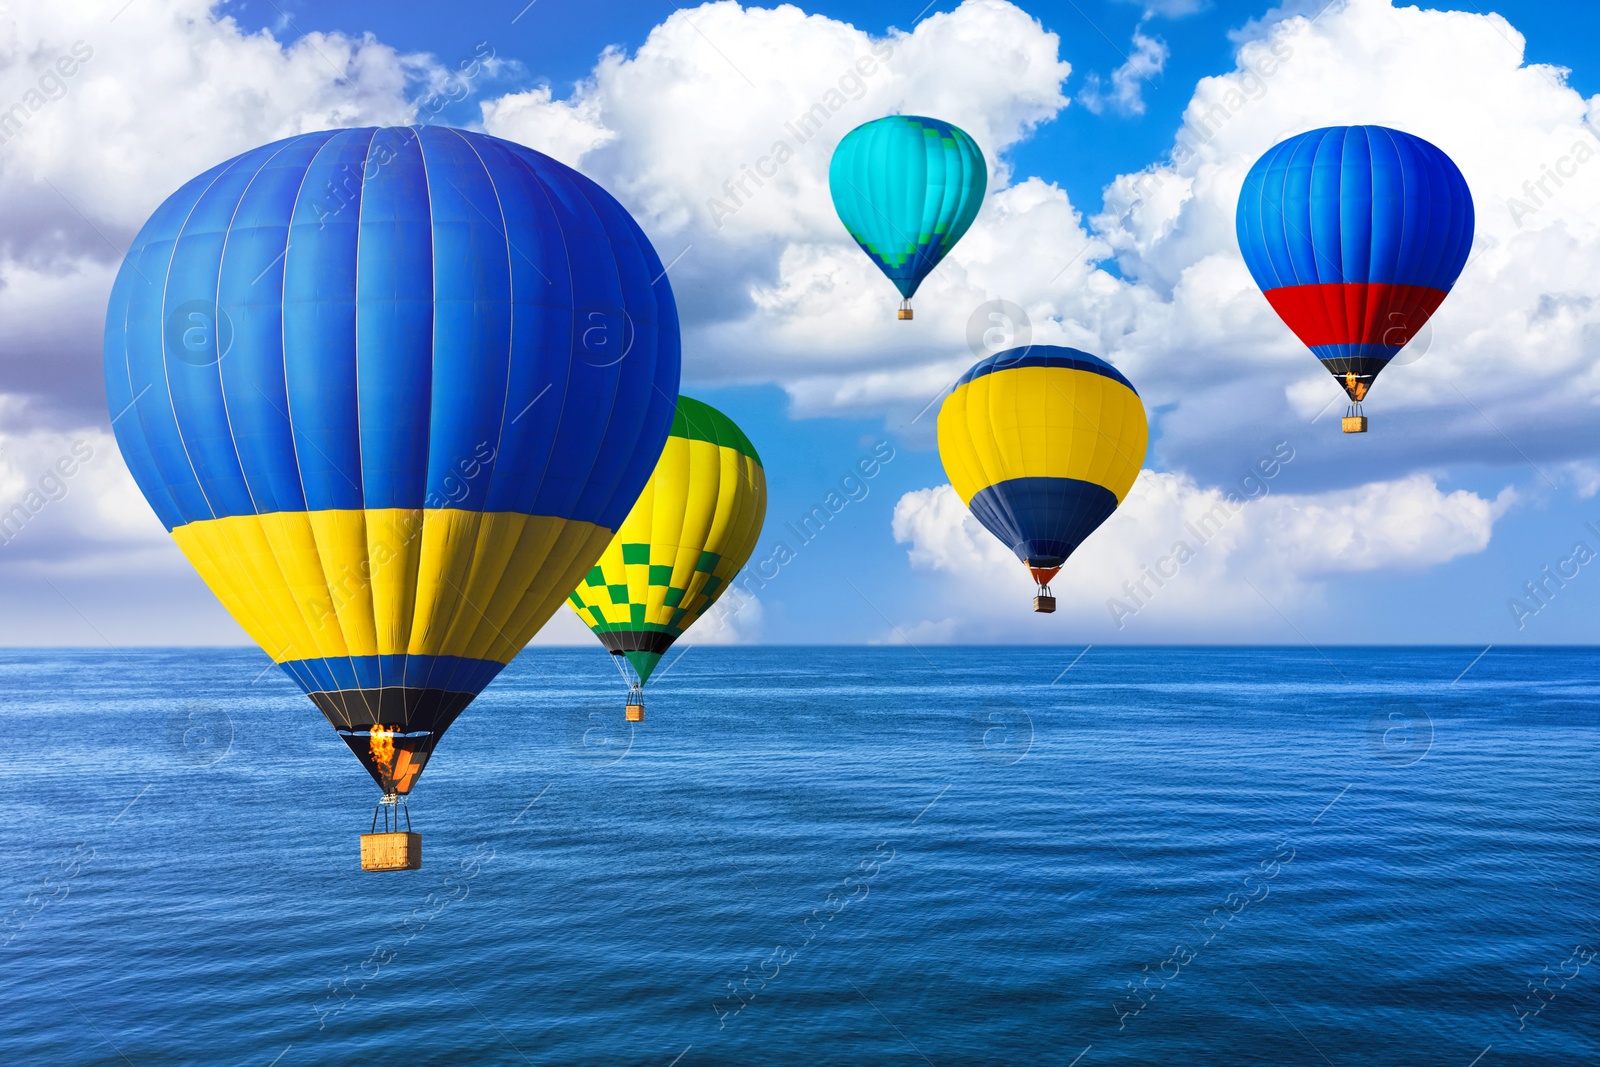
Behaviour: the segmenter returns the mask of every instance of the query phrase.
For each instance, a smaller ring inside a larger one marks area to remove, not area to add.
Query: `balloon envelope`
[[[1038,345],[1004,351],[979,362],[962,377],[942,405],[938,420],[938,451],[951,485],[976,518],[1046,583],[1080,544],[1109,517],[1131,489],[1145,457],[1148,435],[1145,410],[1131,383],[1109,363],[1077,349]]]
[[[717,601],[754,551],[766,512],[766,481],[760,458],[744,433],[723,413],[700,401],[680,395],[672,428],[653,475],[604,554],[568,599],[571,606],[611,653],[626,657],[643,685],[671,644]]]
[[[333,130],[294,137],[241,154],[189,182],[160,206],[133,243],[112,290],[105,339],[105,375],[117,441],[138,485],[181,549],[236,620],[318,705],[386,791],[407,792],[441,733],[542,625],[607,544],[651,472],[671,421],[679,375],[678,325],[671,291],[647,238],[617,202],[590,180],[534,150],[483,135],[438,127]]]
[[[1463,174],[1443,151],[1421,138],[1379,125],[1317,129],[1277,143],[1252,166],[1241,191],[1236,212],[1237,237],[1249,271],[1279,316],[1345,386],[1353,401],[1362,399],[1376,376],[1437,310],[1467,261],[1474,232],[1474,205]]]
[[[971,225],[983,201],[986,184],[986,161],[970,135],[945,121],[918,116],[895,115],[869,122],[847,133],[834,152],[829,169],[830,192],[839,218],[862,249],[908,299]]]

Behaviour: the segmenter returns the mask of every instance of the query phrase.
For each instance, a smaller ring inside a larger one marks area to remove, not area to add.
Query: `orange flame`
[[[1364,397],[1367,387],[1366,383],[1358,382],[1355,372],[1347,372],[1345,378],[1345,382],[1347,390],[1352,390],[1354,394],[1354,398],[1357,402],[1361,401]]]
[[[388,728],[375,724],[370,728],[370,751],[374,760],[380,767],[387,771],[394,759],[395,751],[393,737],[396,732],[395,728]]]

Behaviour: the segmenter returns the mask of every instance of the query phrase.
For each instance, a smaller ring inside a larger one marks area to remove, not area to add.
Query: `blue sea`
[[[9,651],[0,654],[6,744],[0,784],[0,1064],[833,1065],[1499,1065],[1600,1064],[1600,652],[1588,649],[1076,648],[691,648],[662,665],[643,724],[623,723],[619,677],[600,650],[527,650],[449,731],[413,795],[409,817],[425,843],[420,871],[369,875],[358,868],[358,834],[369,829],[377,789],[324,719],[260,653],[245,650]]]

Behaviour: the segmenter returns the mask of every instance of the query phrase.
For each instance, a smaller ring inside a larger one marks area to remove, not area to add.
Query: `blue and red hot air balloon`
[[[1245,180],[1236,211],[1237,236],[1247,267],[1276,312],[1343,385],[1352,401],[1344,423],[1344,432],[1364,432],[1367,424],[1359,406],[1377,376],[1428,321],[1445,298],[1467,261],[1474,230],[1474,206],[1465,178],[1451,159],[1435,145],[1413,135],[1378,125],[1321,128],[1279,142],[1255,163]]]

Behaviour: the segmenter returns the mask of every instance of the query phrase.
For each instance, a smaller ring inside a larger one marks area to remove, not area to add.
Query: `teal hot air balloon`
[[[902,321],[913,318],[910,301],[924,277],[932,271],[969,228],[982,203],[986,187],[986,162],[975,141],[965,131],[939,119],[897,114],[862,124],[844,137],[832,157],[829,174],[830,191],[836,211],[849,233],[904,297],[898,314]]]
[[[175,541],[233,617],[312,699],[377,782],[390,806],[410,791],[443,732],[545,622],[598,559],[649,478],[673,423],[681,357],[675,303],[659,259],[633,218],[596,183],[532,149],[481,134],[426,126],[313,132],[257,148],[211,168],[166,199],[135,238],[111,291],[104,346],[105,379],[117,442],[138,486]]]

